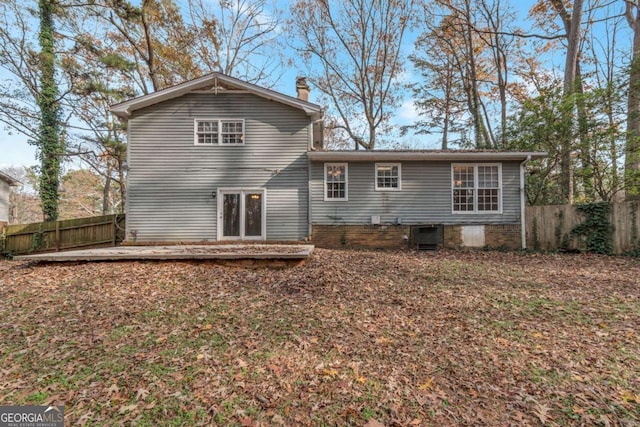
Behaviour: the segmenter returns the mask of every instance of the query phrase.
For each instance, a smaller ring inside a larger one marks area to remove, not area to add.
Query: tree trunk
[[[450,64],[447,64],[447,67],[445,83],[445,99],[444,118],[443,129],[442,142],[441,146],[442,150],[448,150],[448,142],[449,124],[451,115],[452,101],[451,103],[452,90],[453,68]]]
[[[55,50],[53,13],[54,7],[52,0],[39,0],[38,4],[40,21],[39,42],[41,50],[40,57],[40,91],[37,101],[40,112],[40,120],[38,140],[39,157],[41,161],[40,180],[40,197],[45,221],[55,221],[58,217],[58,191],[60,175],[60,165],[63,152],[60,141],[59,107],[57,99],[58,95],[58,90],[55,78]]]
[[[102,214],[105,215],[109,214],[111,201],[110,202],[111,180],[112,182],[111,175],[111,167],[109,166],[106,173],[105,180],[105,184],[103,190],[103,195]]]
[[[579,47],[581,39],[581,25],[583,6],[583,0],[575,0],[573,4],[573,9],[570,19],[561,0],[551,0],[552,5],[562,19],[567,35],[567,51],[565,60],[564,81],[564,95],[568,100],[575,92],[577,80],[576,80],[578,69]],[[565,125],[560,143],[560,176],[561,198],[566,203],[573,203],[573,193],[572,166],[571,155],[573,147],[573,136],[572,125]],[[573,109],[565,109],[565,124],[573,124]]]
[[[627,106],[627,131],[625,149],[625,189],[626,199],[636,199],[640,197],[640,13],[638,2],[627,1],[627,19],[634,33],[632,58],[630,70]]]

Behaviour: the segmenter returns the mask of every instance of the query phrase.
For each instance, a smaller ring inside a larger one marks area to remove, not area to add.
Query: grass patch
[[[640,423],[640,312],[639,265],[635,259],[585,255],[525,254],[480,251],[424,253],[316,250],[311,261],[286,269],[240,268],[204,262],[129,262],[64,265],[33,265],[6,261],[0,262],[0,319],[0,360],[4,380],[0,384],[0,404],[64,404],[68,425],[237,425],[363,425],[371,420],[402,425],[539,425],[631,425]]]

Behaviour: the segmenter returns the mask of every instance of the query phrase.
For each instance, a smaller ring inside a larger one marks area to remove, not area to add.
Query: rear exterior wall
[[[502,183],[501,188],[501,212],[488,214],[465,213],[461,214],[452,212],[452,163],[474,163],[467,162],[401,161],[401,191],[376,191],[375,186],[375,161],[361,162],[348,162],[347,201],[324,201],[324,162],[311,162],[311,215],[313,243],[319,246],[334,247],[346,246],[384,248],[405,248],[409,246],[410,229],[412,225],[444,224],[444,237],[443,246],[454,248],[465,247],[462,237],[462,226],[483,226],[484,246],[496,247],[521,248],[520,171],[520,162],[501,162]],[[372,225],[372,216],[380,216],[380,225]]]
[[[0,179],[0,229],[3,224],[6,225],[9,219],[9,203],[10,187],[8,183]]]
[[[308,170],[306,154],[310,137],[311,120],[303,111],[250,94],[202,94],[187,95],[136,111],[128,122],[129,153],[128,161],[127,240],[132,241],[211,241],[217,239],[217,201],[211,195],[221,188],[266,189],[266,239],[279,241],[302,240],[309,235],[308,212]],[[245,119],[245,144],[237,146],[201,146],[194,144],[194,119]]]

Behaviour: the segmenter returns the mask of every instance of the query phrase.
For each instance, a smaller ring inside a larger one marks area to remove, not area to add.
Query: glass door
[[[262,193],[252,192],[245,194],[244,213],[245,213],[244,230],[244,236],[247,237],[258,238],[262,236]]]
[[[240,193],[223,193],[223,210],[222,214],[223,220],[223,238],[235,238],[239,239],[241,237],[240,232]]]
[[[266,213],[265,208],[265,190],[249,190],[219,189],[218,206],[219,217],[218,222],[219,240],[264,240],[266,235],[265,230]]]

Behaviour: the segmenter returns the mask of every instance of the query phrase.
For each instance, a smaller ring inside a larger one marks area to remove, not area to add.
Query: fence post
[[[115,214],[113,215],[112,226],[112,246],[114,247],[116,246],[117,232],[117,226],[118,228],[117,221],[117,214]]]
[[[60,231],[60,221],[56,221],[55,233],[56,245],[56,252],[60,251],[60,238],[61,240]]]

